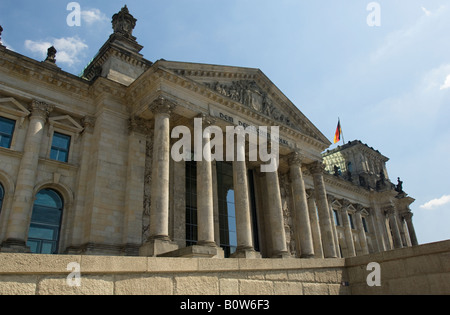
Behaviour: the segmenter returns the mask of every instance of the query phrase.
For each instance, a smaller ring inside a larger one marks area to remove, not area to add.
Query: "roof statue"
[[[118,33],[124,36],[125,37],[135,40],[136,38],[132,36],[132,33],[136,25],[137,19],[136,19],[130,14],[128,9],[126,5],[121,9],[122,10],[118,13],[113,15],[112,20],[112,24],[114,32],[114,33]]]

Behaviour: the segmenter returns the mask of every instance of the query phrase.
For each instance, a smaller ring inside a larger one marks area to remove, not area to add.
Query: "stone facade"
[[[194,127],[194,119],[201,117],[204,125],[213,124],[225,130],[227,126],[279,126],[280,166],[277,172],[260,172],[263,161],[237,161],[232,163],[235,230],[226,233],[236,235],[235,245],[229,254],[235,258],[334,258],[358,256],[418,245],[409,207],[414,200],[390,182],[385,165],[387,159],[378,152],[358,142],[352,142],[331,152],[321,154],[332,144],[259,69],[165,61],[149,62],[140,53],[142,47],[131,34],[137,22],[125,8],[113,18],[113,33],[80,78],[62,71],[55,63],[56,49],[49,50],[49,59],[40,62],[0,47],[0,116],[15,123],[10,145],[0,148],[0,183],[3,189],[0,217],[0,251],[18,253],[31,252],[27,243],[37,194],[46,189],[58,192],[64,204],[54,253],[75,255],[154,256],[203,258],[208,257],[223,258],[228,255],[221,246],[224,242],[217,162],[204,160],[196,164],[197,203],[196,208],[196,246],[187,246],[187,161],[173,161],[170,154],[174,144],[170,131],[177,126]],[[57,133],[70,137],[67,160],[63,161],[51,158]]]

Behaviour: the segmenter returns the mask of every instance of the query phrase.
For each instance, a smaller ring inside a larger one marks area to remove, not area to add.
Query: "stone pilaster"
[[[344,199],[342,202],[341,215],[343,223],[346,242],[348,253],[348,257],[352,257],[356,256],[356,252],[353,238],[353,234],[348,214],[348,207],[350,206],[350,202],[348,200]]]
[[[6,236],[6,240],[2,245],[2,251],[25,252],[29,252],[29,248],[26,245],[27,235],[32,213],[34,197],[34,188],[36,181],[40,148],[44,132],[44,127],[49,115],[55,107],[44,102],[33,100],[31,106],[31,115],[22,158],[19,169],[13,203],[7,227]]]
[[[389,226],[390,226],[393,238],[393,242],[394,248],[402,248],[403,246],[401,238],[401,236],[398,224],[397,215],[394,207],[392,206],[391,206],[386,209],[388,218],[389,218]]]
[[[302,171],[302,156],[298,153],[292,153],[289,157],[288,163],[289,163],[291,182],[293,191],[295,227],[296,231],[295,232],[298,244],[301,251],[300,258],[309,258],[314,257],[314,247],[311,228],[306,194]]]
[[[409,212],[408,212],[403,215],[403,216],[407,224],[408,231],[412,246],[417,246],[419,245],[415,230],[412,220],[413,216],[413,213]]]
[[[323,178],[324,167],[322,162],[316,162],[308,166],[313,178],[314,184],[315,198],[318,209],[320,227],[321,229],[321,233],[323,249],[325,258],[337,258],[338,256],[336,250],[333,233],[332,222],[330,215],[328,202],[326,190]]]
[[[170,143],[170,116],[175,106],[163,98],[158,98],[150,107],[154,114],[154,132],[152,173],[151,194],[152,201],[150,211],[150,217],[149,238],[145,244],[140,248],[140,255],[145,256],[156,256],[178,249],[178,246],[170,241],[169,232],[169,199]]]
[[[367,237],[364,228],[362,220],[362,211],[364,210],[362,206],[361,205],[357,205],[357,210],[355,215],[356,219],[356,226],[358,233],[362,250],[364,255],[368,255],[369,254],[369,250],[367,241]]]

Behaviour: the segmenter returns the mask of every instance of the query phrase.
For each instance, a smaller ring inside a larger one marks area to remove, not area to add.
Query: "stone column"
[[[209,246],[216,247],[214,232],[214,215],[213,192],[213,181],[212,172],[211,153],[210,138],[211,134],[206,128],[202,138],[202,146],[204,150],[203,157],[197,164],[197,209],[198,231],[198,245],[203,246]],[[203,115],[202,114],[203,126],[209,127],[212,123],[212,119]]]
[[[146,148],[147,140],[150,139],[153,133],[151,121],[135,117],[134,116],[129,122],[128,152],[127,175],[126,182],[124,216],[123,238],[124,250],[126,255],[132,255],[140,250],[139,248],[142,243],[142,209],[144,202],[145,169],[146,157]]]
[[[313,189],[306,190],[308,197],[308,209],[309,213],[310,223],[313,239],[315,258],[320,258],[320,259],[324,258],[324,252],[323,254],[321,235],[319,223],[317,215],[316,206],[314,195],[315,194]]]
[[[392,206],[387,209],[387,214],[389,219],[389,223],[392,233],[393,238],[394,248],[403,248],[400,231],[399,229],[397,217],[396,212],[394,207]]]
[[[23,252],[28,252],[30,251],[26,244],[28,231],[32,213],[33,203],[35,199],[34,192],[34,188],[36,182],[40,148],[44,132],[44,127],[50,113],[54,108],[54,106],[38,101],[33,101],[31,105],[31,115],[22,158],[19,169],[16,186],[13,204],[8,223],[6,234],[6,240],[2,245],[2,251]]]
[[[414,213],[408,212],[405,214],[404,215],[405,221],[406,221],[410,239],[411,241],[412,246],[417,246],[419,245],[415,230],[412,220],[413,214]]]
[[[283,213],[281,196],[279,182],[278,171],[266,173],[267,194],[269,213],[269,224],[271,228],[272,248],[273,252],[272,253],[272,258],[285,258],[290,256],[287,247]]]
[[[289,164],[291,181],[293,193],[295,226],[296,230],[295,233],[298,240],[299,247],[301,250],[301,258],[310,258],[314,257],[314,248],[311,228],[306,194],[302,171],[301,169],[302,165],[302,156],[298,153],[292,153],[288,159]]]
[[[170,242],[169,231],[169,192],[170,148],[170,114],[175,106],[163,98],[160,98],[152,104],[151,109],[155,115],[154,122],[155,120],[153,148],[152,175],[149,238],[146,243],[141,248],[140,255],[147,256],[155,256],[178,249],[178,246]]]
[[[233,162],[233,180],[235,204],[237,241],[237,247],[236,252],[231,256],[234,258],[260,258],[260,256],[254,249],[252,233],[252,225],[250,207],[248,176],[245,153],[245,143],[242,141],[237,141],[237,146],[242,146],[236,148],[235,158]]]
[[[321,233],[323,249],[325,258],[337,258],[338,256],[336,251],[336,247],[334,241],[332,223],[330,216],[329,208],[325,186],[323,178],[323,173],[324,167],[321,162],[316,162],[308,166],[311,172],[313,177],[314,185],[315,197],[318,209],[320,227],[321,229]]]
[[[358,231],[360,242],[364,256],[369,254],[369,250],[367,241],[367,237],[365,232],[364,227],[362,220],[362,214],[363,208],[361,205],[357,205],[357,210],[355,215],[356,219],[356,227]]]
[[[344,228],[344,230],[348,252],[349,257],[353,257],[356,256],[356,252],[353,238],[353,234],[348,214],[348,207],[350,206],[350,202],[348,200],[344,199],[342,202],[341,214]]]

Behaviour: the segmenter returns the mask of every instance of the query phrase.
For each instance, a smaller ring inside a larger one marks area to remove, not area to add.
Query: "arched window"
[[[37,194],[33,209],[29,231],[27,244],[30,248],[32,253],[43,254],[57,254],[59,241],[63,207],[63,201],[60,195],[55,191],[51,189],[43,189]]]
[[[2,210],[2,206],[4,198],[4,189],[2,185],[0,183],[0,214]]]

